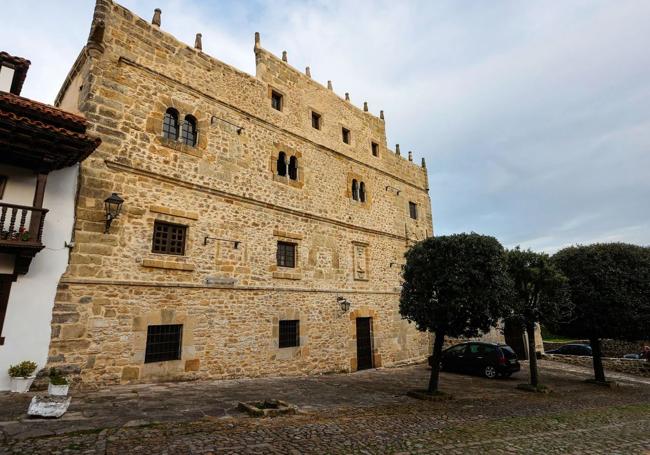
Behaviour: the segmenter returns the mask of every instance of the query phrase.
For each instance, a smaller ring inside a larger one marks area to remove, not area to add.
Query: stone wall
[[[85,384],[318,373],[356,370],[355,317],[372,317],[374,366],[387,366],[422,360],[430,351],[430,338],[399,318],[400,271],[404,252],[412,243],[433,233],[426,170],[386,148],[384,120],[352,105],[256,45],[257,77],[250,76],[190,47],[108,0],[97,0],[94,27],[104,24],[102,42],[94,42],[83,51],[68,80],[83,83],[64,85],[59,100],[75,99],[66,91],[81,88],[78,109],[89,119],[91,132],[102,138],[102,145],[81,167],[74,244],[67,273],[62,277],[54,308],[49,364],[79,375]],[[183,324],[181,360],[143,363],[148,325]],[[198,119],[198,142],[194,148],[162,137],[162,120],[168,107]],[[187,226],[186,248],[183,256],[152,253],[153,224],[156,220]],[[284,319],[300,320],[300,347],[278,349],[278,321]],[[114,191],[125,200],[122,213],[105,234],[103,200]],[[292,180],[277,175],[274,167],[280,150],[298,158],[298,179]],[[296,268],[276,265],[277,241],[296,243]],[[352,200],[349,185],[352,177],[364,181],[369,196],[364,204]],[[285,103],[282,113],[271,108],[270,89],[282,91]],[[310,109],[322,114],[322,130],[311,128]],[[342,143],[340,127],[351,129],[352,144]],[[342,313],[337,297],[344,297],[352,304],[348,313]],[[418,203],[419,218],[409,218],[409,201]],[[381,144],[379,156],[372,156],[370,142]]]
[[[601,347],[604,357],[610,357],[614,358],[618,357],[622,357],[627,354],[637,354],[642,352],[644,346],[650,345],[650,341],[641,341],[633,342],[621,340],[603,339],[601,342]],[[589,344],[589,340],[574,340],[576,341],[564,342],[544,342],[544,350],[551,350],[556,349],[566,344]]]
[[[612,371],[626,373],[641,376],[650,377],[650,363],[644,360],[640,360],[617,358],[603,358],[602,360],[606,376],[608,371]],[[543,358],[573,365],[581,366],[589,368],[593,368],[593,364],[592,357],[588,356],[556,355],[558,354],[544,354]]]

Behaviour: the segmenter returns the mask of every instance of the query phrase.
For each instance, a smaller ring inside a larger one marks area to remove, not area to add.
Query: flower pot
[[[48,386],[48,394],[54,396],[67,396],[69,387],[69,384],[61,385],[54,385],[50,383]]]
[[[26,393],[29,389],[31,385],[35,378],[35,376],[25,377],[11,377],[11,391],[19,393]]]

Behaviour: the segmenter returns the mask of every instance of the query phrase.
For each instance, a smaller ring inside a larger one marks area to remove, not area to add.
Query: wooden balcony
[[[15,274],[26,274],[32,259],[45,246],[41,243],[45,216],[48,210],[41,208],[4,203],[0,203],[0,253],[11,254],[15,255]]]

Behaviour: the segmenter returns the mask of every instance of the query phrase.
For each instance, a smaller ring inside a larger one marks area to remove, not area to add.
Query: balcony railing
[[[0,203],[0,246],[33,247],[42,246],[42,236],[45,216],[48,211],[47,209],[3,203]]]

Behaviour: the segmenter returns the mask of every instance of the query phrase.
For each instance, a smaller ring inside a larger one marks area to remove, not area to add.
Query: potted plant
[[[67,396],[69,387],[69,381],[60,372],[54,368],[50,368],[49,377],[48,394],[54,396]]]
[[[37,370],[37,363],[30,361],[24,361],[18,364],[10,366],[8,373],[11,378],[11,391],[13,392],[24,393],[28,391],[35,378],[34,372]]]

